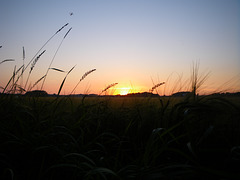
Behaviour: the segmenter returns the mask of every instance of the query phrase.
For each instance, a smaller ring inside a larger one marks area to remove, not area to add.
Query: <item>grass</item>
[[[106,99],[93,97],[83,99],[79,98],[61,97],[57,99],[45,97],[39,98],[21,96],[17,98],[10,95],[1,97],[1,103],[0,140],[1,174],[2,178],[17,179],[75,179],[79,178],[88,179],[184,179],[206,178],[217,179],[223,178],[228,179],[236,179],[240,177],[238,170],[240,161],[239,150],[240,135],[238,131],[240,127],[239,120],[239,106],[225,99],[209,97],[202,97],[196,101],[190,101],[185,98],[171,100],[167,108],[161,104],[168,104],[169,98],[161,98],[162,102],[157,98],[126,98],[122,97]]]
[[[68,24],[66,24],[55,33],[40,49],[27,65],[23,64],[20,68],[15,67],[12,76],[0,95],[0,179],[42,179],[46,180],[65,179],[114,179],[119,180],[144,179],[164,179],[168,180],[187,179],[239,179],[240,155],[240,111],[239,96],[232,99],[228,97],[204,96],[198,96],[199,88],[207,78],[208,74],[199,77],[198,71],[199,65],[193,65],[193,70],[191,82],[191,93],[184,97],[87,97],[79,98],[68,96],[59,96],[69,74],[74,70],[75,65],[68,71],[50,67],[63,41],[71,29],[65,34],[45,74],[28,89],[32,89],[42,80],[42,87],[50,69],[66,74],[60,86],[56,97],[32,97],[23,95],[26,89],[19,85],[19,81],[28,67],[32,63],[28,76],[25,83],[27,85],[32,71],[37,61],[43,53],[39,54],[45,45]],[[80,82],[97,69],[92,69],[84,74],[74,88],[72,93]],[[149,91],[152,92],[165,83],[163,82],[153,86]],[[117,84],[113,83],[106,87],[100,94]],[[14,60],[4,60],[0,63],[6,63]],[[25,59],[25,51],[23,47],[23,59]]]

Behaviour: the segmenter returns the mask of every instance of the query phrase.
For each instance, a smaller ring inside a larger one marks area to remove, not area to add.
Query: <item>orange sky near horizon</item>
[[[96,69],[82,80],[73,93],[78,94],[100,94],[105,88],[114,83],[119,83],[103,93],[110,94],[122,94],[141,92],[149,92],[152,87],[159,83],[166,82],[153,92],[162,95],[170,95],[174,92],[191,90],[191,80],[193,64],[199,63],[199,77],[209,74],[205,82],[199,89],[199,94],[206,94],[218,92],[236,92],[240,90],[240,2],[236,0],[207,0],[199,1],[185,0],[181,1],[173,0],[130,0],[118,0],[114,1],[106,0],[101,1],[49,0],[38,1],[32,0],[21,0],[3,1],[0,8],[0,15],[3,19],[0,30],[0,62],[6,59],[14,59],[14,61],[5,62],[0,64],[0,87],[4,88],[13,74],[14,68],[18,69],[23,63],[28,64],[35,54],[52,35],[65,24],[69,23],[49,41],[37,55],[46,49],[46,51],[38,60],[32,71],[26,87],[30,87],[44,75],[52,62],[50,68],[56,68],[65,71],[61,72],[50,69],[43,87],[49,94],[57,93],[68,71],[74,66],[72,72],[68,74],[61,93],[66,95],[70,93],[85,73],[91,70]],[[32,62],[18,82],[21,87],[25,86]],[[32,89],[41,89],[42,81]],[[23,62],[23,46],[25,51],[25,58]],[[68,35],[64,39],[64,35],[72,28]]]

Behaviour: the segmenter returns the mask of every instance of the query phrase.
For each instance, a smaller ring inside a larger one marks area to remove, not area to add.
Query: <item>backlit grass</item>
[[[23,64],[20,68],[15,67],[12,75],[0,94],[0,179],[9,179],[13,180],[26,179],[50,180],[65,179],[73,180],[78,179],[87,179],[91,180],[102,179],[113,179],[120,180],[140,179],[144,180],[161,179],[171,180],[184,179],[240,179],[239,169],[240,165],[240,97],[199,96],[198,91],[208,75],[198,76],[198,65],[193,66],[193,71],[191,81],[191,92],[184,97],[112,97],[108,96],[82,97],[60,96],[61,91],[68,76],[75,66],[68,71],[64,71],[51,65],[63,41],[62,40],[45,74],[32,85],[28,84],[35,65],[43,53],[42,48],[68,24],[66,24],[55,33],[40,49],[28,64]],[[42,89],[49,70],[54,70],[66,74],[55,97],[33,97],[24,95],[26,91],[33,89],[38,83],[42,82]],[[72,94],[81,81],[97,69],[92,69],[84,74],[74,88]],[[24,72],[28,75],[23,87],[19,85],[19,80],[23,78]],[[152,92],[165,83],[163,82],[153,86],[149,91]],[[100,92],[104,93],[118,83],[113,83]],[[7,63],[14,60],[8,59],[0,63]],[[23,48],[23,59],[25,59],[25,52]],[[32,63],[31,68],[27,71],[28,66]],[[70,32],[71,27],[63,38]]]

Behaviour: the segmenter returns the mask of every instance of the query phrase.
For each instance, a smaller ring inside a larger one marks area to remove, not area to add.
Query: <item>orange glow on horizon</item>
[[[131,92],[131,88],[129,87],[123,87],[119,88],[116,88],[114,94],[116,95],[120,94],[121,95],[126,95]]]
[[[137,87],[132,88],[134,87],[127,85],[123,85],[125,86],[122,86],[114,88],[113,95],[125,95],[133,93],[137,93],[142,92],[141,88],[140,87],[136,88]]]

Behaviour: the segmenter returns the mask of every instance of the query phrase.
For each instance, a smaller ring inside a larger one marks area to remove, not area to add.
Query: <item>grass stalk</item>
[[[26,66],[24,70],[25,71],[35,58],[41,51],[54,37],[64,28],[69,24],[67,23],[63,26],[50,37],[42,46],[33,57]]]
[[[22,58],[23,62],[23,66],[21,74],[22,79],[21,77],[21,86],[23,86],[24,80],[24,74],[23,76],[25,61],[24,63],[25,59],[25,50],[23,45],[23,60]]]
[[[103,89],[99,95],[100,95],[105,92],[109,89],[117,85],[119,83],[113,83],[109,85],[104,89]]]
[[[43,81],[43,78],[47,75],[45,75],[43,76],[33,84],[33,86],[29,88],[30,92],[42,79]]]
[[[58,96],[59,96],[63,86],[67,77],[75,67],[76,65],[72,67],[67,73],[62,82],[58,91],[57,97]]]
[[[166,83],[164,82],[160,83],[159,83],[153,86],[153,87],[149,90],[152,94],[154,90],[157,90],[157,88]],[[158,92],[157,91],[157,93],[158,93]]]
[[[73,93],[82,80],[83,80],[90,74],[95,71],[97,70],[95,69],[93,69],[87,72],[81,77],[79,81],[75,86],[71,92],[70,95]]]
[[[6,90],[11,82],[12,82],[12,86],[10,88],[9,92],[12,92],[12,90],[16,84],[17,80],[15,82],[15,78],[18,73],[23,67],[22,65],[16,72],[16,65],[14,68],[13,74],[6,85],[5,88],[4,88],[2,93],[5,93]],[[19,79],[19,76],[18,77]]]
[[[13,59],[6,59],[2,61],[0,63],[1,64],[5,62],[16,61]]]
[[[47,70],[44,78],[41,86],[41,91],[43,89],[45,81],[46,81],[46,78],[50,69],[55,58],[64,40],[69,33],[72,28],[70,28],[64,36],[59,45],[51,61]],[[62,29],[64,28],[64,25],[61,29],[59,29],[59,31],[56,32],[62,31],[60,30]]]
[[[203,85],[209,76],[210,72],[200,75],[199,74],[199,62],[195,63],[193,63],[192,71],[191,80],[191,90],[193,98],[194,99],[196,99],[198,93],[198,89]]]
[[[68,25],[68,23],[63,26],[50,37],[42,46],[33,57],[26,66],[25,65],[20,76],[17,78],[16,83],[17,83],[19,79],[23,74],[32,62],[33,61],[37,58],[36,57],[42,50],[55,36],[64,28]],[[25,49],[24,51],[24,57],[25,55]]]
[[[24,89],[26,89],[27,84],[32,71],[33,71],[34,68],[36,64],[39,59],[46,51],[45,49],[41,54],[38,55],[32,63],[28,76],[25,84]],[[24,65],[23,66],[24,68]]]

